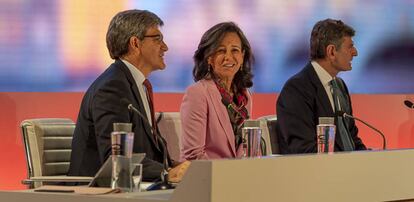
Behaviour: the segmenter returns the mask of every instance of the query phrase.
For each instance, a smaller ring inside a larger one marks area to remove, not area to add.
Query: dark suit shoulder
[[[303,70],[294,75],[290,78],[287,81],[284,85],[280,93],[280,97],[282,97],[286,95],[296,95],[293,97],[299,96],[305,98],[305,100],[309,100],[310,98],[315,97],[315,92],[317,88],[313,83],[309,75],[309,73],[307,69],[303,69]]]
[[[122,70],[120,66],[113,63],[94,81],[87,91],[93,91],[93,92],[103,87],[107,86],[111,86],[115,84],[121,84],[123,83],[125,85],[129,84],[126,73]]]

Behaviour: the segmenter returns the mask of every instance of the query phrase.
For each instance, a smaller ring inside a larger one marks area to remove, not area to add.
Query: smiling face
[[[241,42],[240,38],[237,33],[231,32],[225,34],[220,44],[214,52],[208,59],[208,64],[212,67],[214,75],[215,75],[222,80],[227,81],[232,81],[235,75],[240,68],[243,63],[244,53]]]
[[[158,26],[155,26],[148,29],[142,41],[141,46],[140,62],[142,66],[152,69],[152,71],[165,69],[166,66],[164,60],[164,54],[168,49],[167,45],[166,44],[163,40],[163,36]]]
[[[334,69],[338,72],[343,71],[348,71],[352,69],[352,58],[358,55],[357,50],[354,45],[352,38],[348,36],[345,37],[343,37],[342,44],[339,49],[335,50],[334,58],[332,62],[332,65]]]

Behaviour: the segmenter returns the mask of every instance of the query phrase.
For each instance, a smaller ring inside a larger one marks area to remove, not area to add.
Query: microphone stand
[[[153,130],[151,126],[150,128],[153,133],[160,142],[163,152],[163,169],[161,173],[161,181],[155,183],[150,186],[146,189],[147,191],[158,190],[174,189],[175,188],[168,180],[168,170],[169,166],[168,159],[168,150],[164,139],[158,132]],[[128,104],[128,108],[129,110],[134,112],[140,116],[150,127],[151,125],[145,116],[139,111],[131,104]]]
[[[340,116],[346,117],[357,120],[361,122],[370,128],[378,133],[379,133],[382,138],[383,142],[383,150],[386,150],[386,140],[385,136],[382,132],[366,122],[358,118],[341,111],[339,111],[338,114]]]
[[[158,190],[174,189],[175,188],[168,180],[168,170],[169,166],[168,159],[168,151],[165,142],[164,138],[156,132],[155,131],[156,136],[157,136],[159,141],[161,142],[161,146],[163,149],[164,156],[163,161],[164,168],[162,172],[161,173],[161,181],[155,183],[151,185],[147,188],[147,191]]]

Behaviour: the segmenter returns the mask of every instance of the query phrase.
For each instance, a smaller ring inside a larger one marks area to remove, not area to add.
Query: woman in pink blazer
[[[251,97],[248,89],[253,85],[251,69],[253,58],[252,50],[248,41],[239,27],[234,22],[225,22],[216,25],[209,29],[202,37],[198,49],[193,56],[195,64],[193,71],[194,79],[196,83],[187,88],[180,110],[182,127],[181,146],[181,156],[182,160],[206,159],[233,158],[242,156],[243,152],[241,146],[242,141],[241,134],[241,129],[243,122],[250,117],[251,111]]]

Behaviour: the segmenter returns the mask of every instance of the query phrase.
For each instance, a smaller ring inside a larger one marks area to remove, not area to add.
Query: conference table
[[[326,154],[290,155],[243,159],[211,160],[193,161],[182,181],[175,190],[97,195],[84,195],[69,193],[41,193],[30,190],[16,191],[0,191],[0,201],[23,202],[46,202],[50,201],[64,202],[68,201],[83,202],[156,202],[164,201],[179,202],[238,202],[251,201],[255,202],[270,201],[411,201],[414,197],[414,150],[407,150],[369,151]]]

